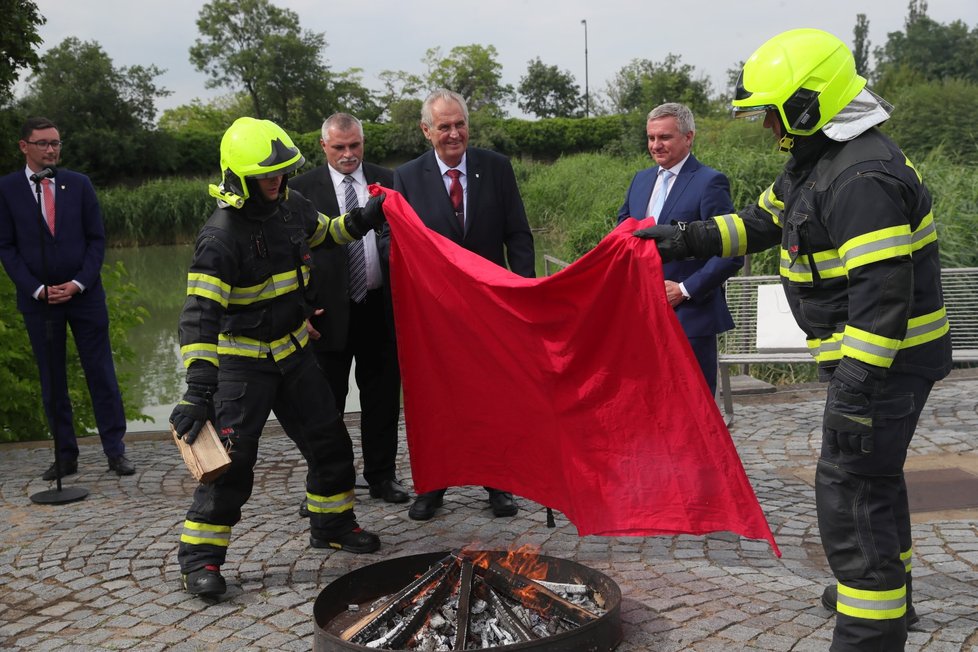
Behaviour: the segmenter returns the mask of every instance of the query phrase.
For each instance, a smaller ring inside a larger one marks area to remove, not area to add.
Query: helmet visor
[[[769,111],[778,109],[773,105],[766,105],[764,106],[758,106],[746,107],[734,106],[732,107],[733,117],[737,119],[744,118],[755,118],[764,116]]]

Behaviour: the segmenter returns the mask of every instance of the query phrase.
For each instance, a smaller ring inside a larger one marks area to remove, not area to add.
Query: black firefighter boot
[[[226,592],[226,584],[225,580],[220,573],[220,569],[218,565],[208,564],[201,568],[182,575],[183,586],[188,593],[203,597],[214,597],[222,595]]]

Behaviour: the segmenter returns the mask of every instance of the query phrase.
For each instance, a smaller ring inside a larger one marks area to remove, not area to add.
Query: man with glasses
[[[22,127],[19,145],[27,166],[0,179],[0,261],[16,287],[17,306],[22,314],[40,374],[43,404],[58,451],[61,477],[77,473],[79,451],[72,422],[72,408],[68,394],[66,364],[66,329],[70,326],[92,399],[95,419],[110,471],[122,476],[135,474],[134,464],[125,456],[124,438],[126,422],[110,347],[108,310],[100,274],[106,241],[100,208],[89,177],[66,169],[55,170],[63,145],[56,125],[46,118],[36,117],[28,119]],[[41,477],[49,481],[58,478],[58,464],[53,464]]]

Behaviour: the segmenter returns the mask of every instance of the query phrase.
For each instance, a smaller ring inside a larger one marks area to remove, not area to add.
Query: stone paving
[[[163,434],[129,436],[128,454],[138,467],[136,476],[120,478],[109,472],[97,441],[83,441],[79,473],[64,484],[89,488],[88,499],[64,506],[35,506],[28,497],[51,486],[38,478],[51,461],[50,445],[3,445],[0,454],[0,650],[310,650],[313,644],[313,601],[325,585],[349,570],[389,557],[463,547],[504,548],[535,543],[545,555],[571,559],[602,571],[621,585],[624,638],[617,651],[827,650],[833,621],[817,602],[830,577],[821,548],[814,510],[813,469],[818,445],[823,388],[799,387],[763,397],[738,397],[731,433],[784,556],[777,560],[764,542],[728,535],[622,538],[582,537],[558,512],[556,529],[546,527],[545,509],[524,499],[516,518],[493,519],[481,487],[450,489],[443,509],[428,523],[410,521],[406,505],[387,505],[358,490],[360,523],[380,534],[383,544],[379,553],[361,556],[309,548],[306,522],[297,515],[305,466],[291,442],[272,424],[263,438],[254,493],[234,531],[225,575],[230,589],[222,601],[210,604],[181,592],[175,555],[178,534],[194,485],[173,443]],[[908,650],[939,652],[978,649],[978,510],[914,514],[914,590],[921,626],[909,635]],[[978,376],[966,374],[938,383],[924,413],[910,455],[978,473]],[[402,439],[401,475],[410,488],[410,471]],[[348,421],[356,442],[359,428],[355,418]]]

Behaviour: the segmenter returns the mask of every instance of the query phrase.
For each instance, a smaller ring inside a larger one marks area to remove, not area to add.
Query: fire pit
[[[603,652],[613,650],[622,638],[620,619],[621,589],[606,575],[575,562],[522,551],[462,551],[414,555],[387,560],[352,571],[324,587],[314,604],[314,652],[361,650],[530,650]]]

